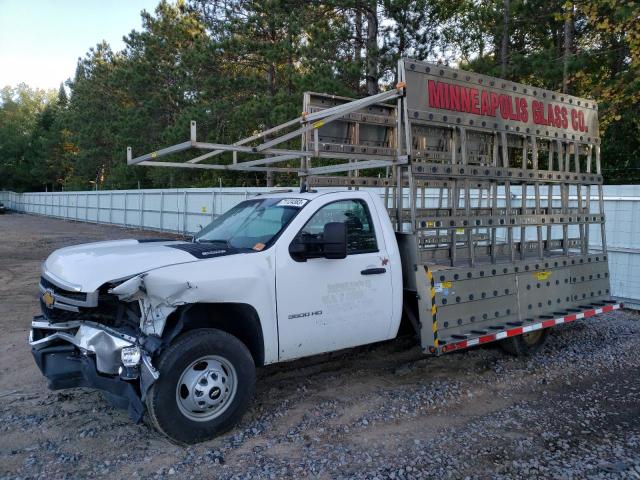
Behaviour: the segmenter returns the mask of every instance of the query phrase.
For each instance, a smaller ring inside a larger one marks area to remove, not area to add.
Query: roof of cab
[[[333,190],[327,191],[310,191],[302,193],[296,190],[274,190],[274,191],[262,193],[258,194],[257,197],[262,198],[303,198],[309,200],[311,200],[323,195],[331,193],[335,193],[338,192]]]

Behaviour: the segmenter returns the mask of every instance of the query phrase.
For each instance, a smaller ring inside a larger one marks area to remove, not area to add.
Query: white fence
[[[34,192],[19,194],[4,191],[0,192],[0,200],[8,208],[16,211],[65,219],[186,234],[194,233],[213,219],[241,201],[258,193],[268,191],[267,188],[196,188],[192,189],[173,189],[61,192]],[[606,226],[612,293],[633,308],[640,309],[640,185],[604,186]]]
[[[256,188],[251,190],[229,188],[223,189],[182,189],[57,192],[33,192],[21,194],[10,192],[0,192],[0,201],[4,201],[6,207],[16,211],[65,219],[115,225],[126,227],[188,234],[196,232],[214,218],[232,207],[241,201],[267,189]]]

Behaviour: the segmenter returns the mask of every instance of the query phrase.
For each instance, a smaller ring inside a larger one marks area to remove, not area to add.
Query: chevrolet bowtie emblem
[[[53,293],[50,289],[46,289],[42,296],[42,300],[43,302],[47,308],[53,308],[53,306],[55,302],[55,298]]]

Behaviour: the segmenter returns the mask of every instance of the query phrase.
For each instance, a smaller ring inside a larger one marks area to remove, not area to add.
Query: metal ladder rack
[[[407,156],[388,149],[374,153],[359,147],[351,151],[336,149],[320,149],[319,132],[333,127],[358,111],[404,95],[404,88],[401,83],[394,89],[361,99],[339,102],[330,107],[311,112],[305,111],[297,118],[242,139],[232,144],[211,143],[199,141],[197,137],[197,126],[195,120],[190,123],[190,140],[133,158],[132,147],[127,147],[127,163],[133,165],[199,169],[229,170],[249,172],[274,172],[297,173],[303,178],[312,175],[350,171],[368,168],[381,168],[407,162]],[[193,149],[208,152],[183,162],[173,162],[159,161],[160,158]],[[288,144],[299,141],[303,138],[303,148],[295,149]],[[312,148],[306,148],[304,138],[312,138]],[[239,155],[261,157],[254,160],[247,160]],[[223,158],[226,153],[231,153],[231,159]],[[218,163],[203,163],[210,160],[218,160]],[[299,166],[293,165],[294,161],[300,161]],[[356,166],[353,161],[359,162]]]

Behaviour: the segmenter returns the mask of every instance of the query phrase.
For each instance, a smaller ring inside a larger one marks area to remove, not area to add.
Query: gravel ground
[[[37,313],[36,294],[40,263],[52,250],[72,243],[159,234],[14,214],[0,217],[0,398],[0,478],[76,478],[99,477],[122,478],[356,478],[360,479],[465,478],[640,479],[640,316],[625,310],[554,328],[543,351],[529,359],[506,357],[499,348],[489,347],[425,359],[409,337],[261,369],[254,403],[238,428],[215,440],[187,448],[174,446],[144,424],[131,424],[126,413],[109,407],[98,392],[84,389],[49,392],[30,355],[26,340],[31,316]]]

